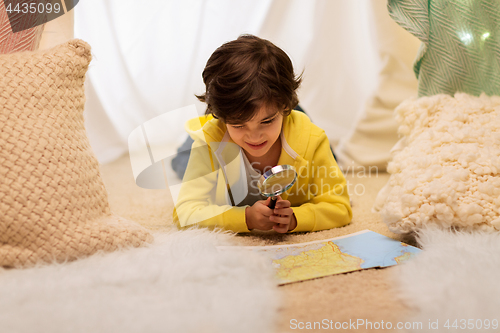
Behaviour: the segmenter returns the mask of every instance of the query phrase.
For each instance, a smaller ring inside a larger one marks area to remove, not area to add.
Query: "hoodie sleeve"
[[[218,179],[218,166],[217,161],[213,156],[209,146],[203,140],[197,139],[193,144],[185,175],[182,182],[179,186],[179,190],[177,198],[174,202],[175,205],[173,215],[173,219],[179,228],[195,226],[210,227],[218,227],[237,232],[249,232],[245,219],[245,207],[233,207],[229,205],[216,205],[215,202]]]
[[[291,232],[298,232],[324,230],[343,226],[349,223],[352,218],[352,210],[350,204],[346,180],[336,162],[330,149],[330,145],[326,135],[323,130],[317,140],[317,147],[314,151],[311,163],[311,168],[307,174],[306,192],[309,200],[299,206],[293,208],[294,213],[297,220],[297,227]]]

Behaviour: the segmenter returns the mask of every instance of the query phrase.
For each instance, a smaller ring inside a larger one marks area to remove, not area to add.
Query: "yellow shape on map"
[[[282,284],[300,281],[315,278],[336,274],[354,271],[362,269],[361,265],[364,261],[363,259],[343,253],[336,244],[330,241],[319,249],[311,250],[303,252],[297,255],[292,255],[273,261],[278,270],[277,275]]]
[[[398,263],[396,264],[400,264],[405,261],[413,257],[413,253],[407,252],[406,252],[402,255],[394,258],[394,260]]]

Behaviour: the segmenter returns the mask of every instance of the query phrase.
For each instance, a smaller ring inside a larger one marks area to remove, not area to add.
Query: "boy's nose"
[[[250,133],[248,135],[249,140],[253,141],[251,142],[256,142],[262,138],[262,137],[261,133],[255,132],[251,132],[250,130]]]

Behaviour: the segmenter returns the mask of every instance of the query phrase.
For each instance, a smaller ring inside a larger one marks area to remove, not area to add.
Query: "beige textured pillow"
[[[111,251],[123,246],[139,246],[143,243],[152,241],[152,236],[145,228],[110,213],[106,190],[100,177],[99,166],[87,139],[83,120],[85,74],[91,59],[90,46],[83,41],[76,39],[44,51],[14,53],[0,56],[0,265],[15,267],[31,265],[39,261],[66,260],[88,255],[100,250]]]
[[[406,100],[396,110],[396,118],[400,124],[399,133],[403,135],[405,143],[393,158],[387,169],[391,176],[386,187],[379,192],[375,205],[380,211],[383,220],[393,232],[405,233],[419,229],[429,224],[443,228],[457,227],[464,230],[500,230],[500,97],[483,95],[477,97],[462,93],[456,93],[454,97],[443,94]]]

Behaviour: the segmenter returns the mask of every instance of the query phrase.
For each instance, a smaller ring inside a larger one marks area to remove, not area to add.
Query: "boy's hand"
[[[255,229],[264,230],[271,230],[277,224],[269,220],[269,218],[272,214],[272,210],[268,206],[270,202],[270,198],[267,198],[267,200],[260,200],[254,203],[254,205],[250,206],[245,209],[245,213],[246,223],[249,230]]]
[[[272,228],[277,232],[281,233],[285,233],[296,228],[297,226],[297,222],[295,216],[291,207],[291,203],[287,200],[283,200],[280,195],[279,197],[278,195],[276,205],[274,209],[273,213],[269,218],[270,221],[276,223]]]

